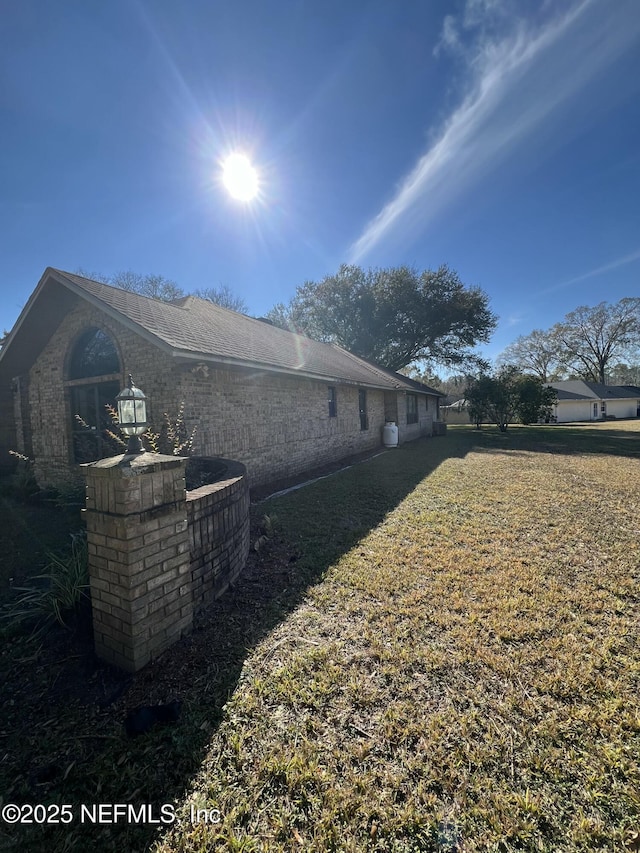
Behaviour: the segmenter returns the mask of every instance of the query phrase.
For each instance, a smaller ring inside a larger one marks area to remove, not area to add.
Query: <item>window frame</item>
[[[328,394],[328,414],[329,418],[337,418],[337,393],[336,386],[330,385],[327,386]]]
[[[418,401],[418,395],[413,393],[406,393],[406,421],[407,425],[419,424]],[[411,411],[414,405],[416,410]]]
[[[69,397],[71,428],[70,452],[74,464],[85,464],[113,454],[113,446],[104,434],[107,429],[117,430],[103,409],[106,404],[105,397],[115,406],[115,398],[121,389],[122,384],[119,374],[113,374],[100,378],[105,381],[74,381],[69,383]],[[91,454],[81,450],[83,439],[86,447],[89,441],[95,448],[95,456],[88,458]],[[81,425],[76,418],[76,414],[81,415],[81,408],[86,416],[90,410],[90,418],[83,418],[88,425],[89,429]],[[93,398],[80,405],[79,396],[83,393]]]
[[[366,431],[369,429],[369,425],[367,403],[367,390],[359,387],[358,392],[358,401],[360,424],[360,431]]]
[[[65,396],[68,407],[68,450],[70,462],[76,465],[94,461],[117,452],[104,431],[114,427],[104,407],[110,402],[115,408],[115,399],[122,387],[122,356],[119,346],[110,331],[99,326],[89,326],[76,336],[69,348],[66,360]],[[108,369],[108,373],[96,373],[88,361],[88,369],[84,375],[82,369],[84,352],[93,346],[97,334],[107,339],[112,352],[107,354],[103,366]],[[75,416],[80,415],[89,427],[82,427]]]

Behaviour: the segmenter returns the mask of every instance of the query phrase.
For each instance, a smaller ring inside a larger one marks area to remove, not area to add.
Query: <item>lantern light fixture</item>
[[[118,417],[120,430],[128,437],[127,454],[137,454],[144,451],[141,440],[141,436],[148,427],[146,408],[146,398],[142,390],[136,386],[130,373],[128,379],[128,384],[116,397]]]

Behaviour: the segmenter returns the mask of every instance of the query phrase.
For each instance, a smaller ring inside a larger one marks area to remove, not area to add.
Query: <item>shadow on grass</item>
[[[73,638],[56,631],[39,653],[20,639],[7,642],[0,658],[0,674],[5,686],[2,701],[3,721],[0,732],[0,789],[5,803],[71,804],[73,818],[70,823],[14,827],[0,826],[0,850],[146,850],[165,828],[161,807],[188,796],[190,782],[206,758],[208,744],[222,717],[225,703],[238,685],[246,655],[298,606],[311,586],[319,582],[329,567],[371,530],[446,459],[476,451],[609,452],[638,456],[639,433],[583,435],[587,431],[537,427],[510,431],[504,436],[494,429],[453,428],[445,439],[421,440],[389,452],[343,472],[253,507],[254,532],[263,514],[278,515],[282,532],[263,550],[252,554],[240,582],[208,611],[190,635],[134,677],[126,677],[93,658],[90,636],[77,633]],[[127,708],[171,700],[177,696],[184,701],[182,717],[176,726],[157,726],[140,738],[126,739],[122,724]],[[100,803],[129,803],[136,809],[148,804],[140,823],[123,818],[97,824],[81,814],[81,803],[91,807]]]

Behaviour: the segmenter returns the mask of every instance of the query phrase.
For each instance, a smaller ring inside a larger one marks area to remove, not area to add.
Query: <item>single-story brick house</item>
[[[603,420],[608,417],[623,418],[640,417],[640,388],[633,386],[615,386],[581,380],[567,380],[549,383],[557,392],[557,400],[554,406],[554,415],[558,422],[589,421]]]
[[[366,361],[335,345],[320,343],[189,295],[169,304],[48,267],[0,351],[0,456],[5,464],[13,448],[33,458],[39,483],[55,485],[79,476],[79,464],[106,455],[103,430],[111,425],[104,405],[113,403],[129,372],[148,398],[149,421],[158,428],[166,411],[174,416],[183,400],[187,427],[197,425],[194,453],[236,459],[246,465],[252,486],[286,477],[381,445],[385,421],[397,423],[401,442],[432,433],[442,395],[429,387]],[[74,415],[80,415],[89,428],[80,425]]]

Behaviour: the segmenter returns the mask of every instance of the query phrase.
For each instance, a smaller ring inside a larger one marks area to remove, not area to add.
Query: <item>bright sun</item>
[[[241,201],[250,201],[255,197],[259,189],[257,173],[249,160],[245,155],[238,153],[231,153],[222,164],[222,180],[230,195],[234,198]]]

